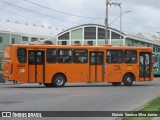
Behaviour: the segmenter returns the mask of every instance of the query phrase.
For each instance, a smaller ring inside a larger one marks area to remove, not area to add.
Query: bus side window
[[[124,53],[124,62],[127,63],[136,63],[137,61],[137,52],[133,50],[126,50]]]
[[[107,56],[106,61],[108,63],[122,63],[123,61],[123,51],[121,50],[108,50],[106,53],[106,58]]]
[[[88,55],[87,50],[74,50],[74,63],[87,63],[88,59]]]
[[[57,59],[56,61],[57,54],[56,49],[47,49],[46,54],[47,52],[46,59],[48,63],[56,63]]]
[[[72,50],[70,49],[59,49],[58,52],[58,62],[61,63],[71,63],[72,61]]]

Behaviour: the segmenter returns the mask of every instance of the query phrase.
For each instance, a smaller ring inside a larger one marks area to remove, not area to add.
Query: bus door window
[[[36,56],[35,52],[29,52],[29,64],[35,64],[35,56]]]
[[[95,65],[96,64],[95,53],[91,53],[91,55],[89,56],[91,56],[90,60],[90,64]]]
[[[149,77],[150,75],[149,76],[150,72],[150,55],[149,54],[145,54],[145,65],[146,77]]]
[[[147,77],[150,77],[150,63],[151,65],[150,60],[151,62],[150,58],[150,54],[148,53],[140,53],[140,61],[139,59],[140,63],[139,62],[140,66],[140,77],[145,77],[143,78]]]
[[[33,51],[29,51],[29,55],[28,60],[29,58],[29,64],[44,64],[44,54],[43,56],[44,52],[39,51],[37,52]]]
[[[103,65],[103,53],[97,53],[96,59],[97,65]]]
[[[140,64],[139,62],[140,66],[140,77],[145,76],[143,75],[144,69],[144,57],[142,56],[140,56]]]
[[[95,53],[91,53],[90,64],[95,65],[103,65],[103,53],[99,52]]]
[[[39,64],[43,64],[44,63],[43,54],[42,52],[37,52],[37,57],[36,55],[37,60],[36,63]]]

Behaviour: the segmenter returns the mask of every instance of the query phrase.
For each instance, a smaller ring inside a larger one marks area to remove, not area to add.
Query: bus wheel
[[[132,84],[134,80],[134,76],[130,74],[126,74],[124,77],[123,81],[125,86],[132,86]]]
[[[64,75],[60,74],[58,74],[54,76],[53,81],[53,86],[56,87],[63,87],[65,85],[66,77],[65,79]]]
[[[121,85],[121,82],[112,82],[113,87],[114,86],[118,86]]]

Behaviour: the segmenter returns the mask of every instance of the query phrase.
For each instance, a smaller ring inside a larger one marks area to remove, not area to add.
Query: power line
[[[140,26],[148,28],[156,29],[160,29],[160,27],[147,26],[145,25],[133,23],[125,21],[121,21],[124,23],[130,24],[138,26]],[[115,23],[116,20],[118,19],[114,20]],[[110,24],[111,25],[113,22],[110,23]]]
[[[130,10],[134,11],[131,13],[133,13],[131,17],[135,18],[131,20],[137,21],[136,22],[137,24],[132,23],[128,22],[126,22],[124,23],[131,24],[138,26],[143,26],[140,28],[146,31],[152,31],[152,32],[156,30],[157,32],[157,29],[160,29],[160,27],[155,27],[146,25],[144,21],[144,20],[141,19],[129,5],[126,1],[127,0],[123,0],[125,4],[129,9]],[[124,21],[123,20],[123,22],[124,22]],[[139,24],[140,23],[142,24]]]
[[[134,22],[138,24],[142,22],[140,21],[139,21],[137,17],[136,17],[134,13],[133,15],[133,12],[130,14],[128,14],[129,18]],[[128,8],[129,7],[125,4],[121,4],[123,5],[123,8],[121,8],[125,11],[131,10],[132,9]],[[124,9],[125,7],[125,10]],[[132,15],[131,16],[131,14],[132,14]]]
[[[60,11],[55,9],[44,6],[30,1],[28,0],[23,0],[27,2],[35,5],[46,9],[54,11],[59,13],[68,15],[82,18],[93,19],[103,19],[105,18],[100,18],[90,17],[77,15],[65,12]]]
[[[2,11],[2,8],[0,12],[8,12],[8,13],[18,16],[25,18],[28,20],[28,19],[31,20],[27,17],[16,13],[6,10],[4,10]],[[62,26],[53,24],[49,24],[51,25],[64,28],[69,28],[66,26]],[[38,22],[43,22],[41,21],[36,19],[32,19]]]
[[[15,5],[4,1],[0,0],[0,2],[7,4],[11,6],[15,6],[14,7],[22,9],[27,11],[41,15],[55,19],[57,19],[63,21],[70,22],[76,24],[81,24],[83,23],[73,22],[75,21],[70,21],[63,19],[52,16],[45,14],[41,13],[28,9]]]
[[[129,5],[126,1],[127,0],[123,0],[124,2],[128,7],[132,12],[133,10],[133,14],[137,20],[139,20],[143,25],[145,23],[135,12]]]

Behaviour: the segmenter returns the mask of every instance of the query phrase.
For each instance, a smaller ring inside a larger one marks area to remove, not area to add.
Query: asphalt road
[[[160,78],[156,77],[154,81],[150,82],[146,82],[136,83],[132,86],[116,86],[116,87],[106,83],[96,84],[95,83],[89,84],[68,84],[62,88],[47,88],[42,85],[34,84],[19,84],[15,85],[9,84],[0,84],[0,110],[7,111],[130,111],[135,110],[141,107],[149,101],[159,95],[160,95]],[[85,118],[85,120],[95,120],[102,120],[100,119],[108,120],[106,118]],[[84,118],[73,118],[73,119],[84,120]],[[62,120],[62,118],[57,118],[53,118],[56,120]],[[70,120],[71,118],[63,118],[64,119]],[[45,118],[48,119],[50,118]]]

